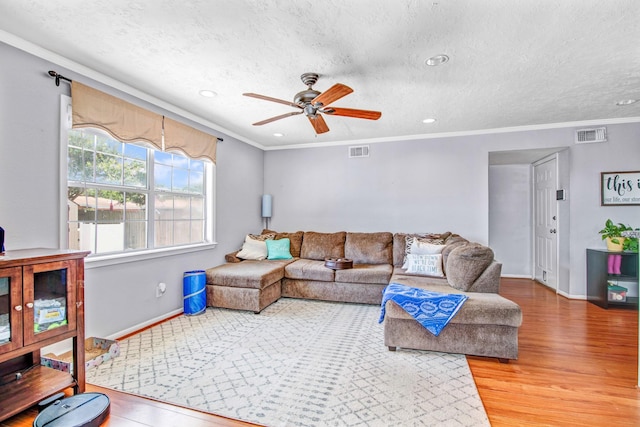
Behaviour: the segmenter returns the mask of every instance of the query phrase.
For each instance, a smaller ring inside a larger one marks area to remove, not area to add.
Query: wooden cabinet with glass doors
[[[0,258],[0,421],[5,419],[66,388],[73,387],[75,393],[83,392],[85,385],[84,358],[84,258],[89,252],[46,249],[6,251]],[[54,370],[40,365],[40,348],[67,339],[71,339],[73,348],[73,373],[68,373]]]

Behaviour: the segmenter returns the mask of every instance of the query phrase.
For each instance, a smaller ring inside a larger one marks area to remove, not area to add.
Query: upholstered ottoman
[[[211,268],[206,270],[207,283],[206,287],[207,301],[207,306],[244,310],[248,310],[258,313],[263,309],[280,298],[281,294],[281,280],[284,275],[284,267],[294,260],[253,261],[247,260],[240,263],[230,263]]]
[[[386,314],[384,322],[384,342],[393,352],[397,347],[413,349],[465,354],[498,358],[502,362],[518,358],[518,330],[522,322],[522,312],[517,304],[495,293],[462,292],[445,285],[432,285],[427,288],[436,292],[465,294],[469,297],[459,311],[437,337],[427,330],[397,304],[391,300],[386,303]]]

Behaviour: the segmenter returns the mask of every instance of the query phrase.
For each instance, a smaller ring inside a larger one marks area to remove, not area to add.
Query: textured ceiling
[[[200,117],[220,130],[265,148],[314,143],[334,143],[358,140],[404,139],[420,135],[481,131],[490,129],[582,121],[640,117],[640,102],[626,106],[615,105],[620,99],[640,99],[640,2],[636,0],[530,0],[450,0],[432,1],[410,0],[133,0],[3,0],[0,4],[0,29]],[[306,88],[299,79],[302,72],[319,72],[320,78],[314,89],[323,91],[339,81],[355,90],[332,106],[382,111],[380,121],[324,116],[331,132],[317,136],[303,114],[258,127],[250,124],[295,110],[290,106],[242,96],[246,91],[292,101],[294,94]],[[438,67],[426,67],[425,59],[444,52],[451,61]],[[203,88],[217,92],[217,97],[205,98],[198,94]],[[433,125],[421,123],[428,116],[438,119]]]

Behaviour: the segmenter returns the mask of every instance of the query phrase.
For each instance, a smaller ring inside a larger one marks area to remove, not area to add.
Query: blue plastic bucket
[[[184,272],[183,285],[183,295],[184,315],[197,315],[203,313],[206,308],[206,293],[205,289],[206,283],[206,274],[204,270],[197,270],[193,271]]]

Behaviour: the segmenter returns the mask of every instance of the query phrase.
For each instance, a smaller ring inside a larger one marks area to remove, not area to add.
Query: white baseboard
[[[183,313],[183,309],[180,308],[141,323],[133,326],[124,330],[119,331],[110,335],[106,337],[99,337],[114,340],[119,338],[133,333],[141,330],[149,326],[162,321],[179,314]]]
[[[115,340],[120,337],[128,335],[141,330],[151,325],[162,321],[179,314],[183,313],[183,309],[177,309],[170,312],[144,322],[122,331],[120,331],[105,337],[101,336],[97,338],[103,338],[111,340]],[[71,339],[67,339],[45,347],[41,351],[42,355],[51,353],[59,355],[72,350],[72,345]],[[84,338],[88,338],[92,335],[88,335]]]
[[[584,295],[574,295],[557,289],[556,293],[564,297],[569,299],[580,300],[586,300],[588,296]],[[534,277],[523,275],[506,274],[502,274],[501,277],[506,278],[517,278],[535,280]]]
[[[574,295],[567,293],[563,291],[558,290],[557,293],[558,294],[569,299],[582,300],[586,300],[588,296],[584,295]]]
[[[507,274],[501,274],[501,277],[508,278],[515,278],[528,279],[533,280],[533,277],[529,275],[508,274]]]

